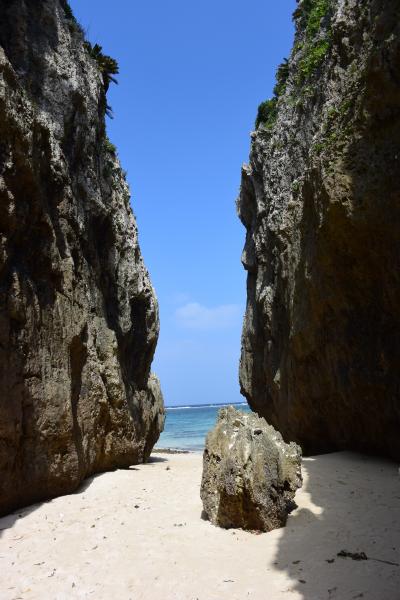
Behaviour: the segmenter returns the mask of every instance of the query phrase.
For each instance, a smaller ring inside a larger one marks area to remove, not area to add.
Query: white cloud
[[[182,306],[175,311],[175,316],[179,324],[183,327],[191,329],[211,330],[229,328],[235,325],[241,317],[241,306],[234,304],[221,305],[209,308],[196,302],[191,302]]]
[[[191,298],[189,294],[184,292],[175,292],[177,293],[170,295],[170,300],[173,304],[177,305],[187,303],[191,300]]]

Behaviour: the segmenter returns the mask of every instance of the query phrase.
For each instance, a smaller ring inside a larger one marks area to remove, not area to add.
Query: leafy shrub
[[[92,45],[90,42],[86,41],[85,46],[90,56],[97,62],[98,66],[103,78],[104,88],[107,93],[110,83],[112,82],[116,84],[118,83],[114,75],[119,74],[119,67],[117,61],[113,58],[107,55],[103,54],[102,50],[102,46],[98,44]]]
[[[286,84],[289,74],[289,66],[288,59],[285,58],[283,62],[279,65],[276,74],[276,83],[273,91],[275,96],[277,98],[283,94],[286,88]]]
[[[316,33],[319,29],[320,21],[326,14],[329,8],[329,4],[330,0],[302,0],[292,15],[294,19],[300,19],[300,25],[308,29],[308,33],[312,35]]]
[[[274,96],[270,99],[268,99],[259,105],[255,124],[256,130],[262,123],[266,128],[271,129],[276,120],[277,114],[277,105],[279,97],[283,94],[286,88],[286,84],[289,74],[289,66],[288,61],[286,58],[278,67],[276,74],[276,83],[273,90]]]
[[[61,5],[64,11],[64,15],[68,22],[68,27],[71,35],[78,33],[84,36],[84,33],[82,29],[74,15],[72,10],[67,0],[61,0]]]
[[[103,144],[105,152],[115,156],[117,152],[117,149],[115,145],[110,141],[108,137],[105,137]]]
[[[331,0],[303,0],[294,13],[294,18],[301,18],[301,23],[305,30],[304,42],[297,42],[296,51],[302,50],[303,54],[298,66],[297,84],[302,85],[314,73],[322,62],[330,48],[331,44],[331,36],[329,27],[324,35],[319,36],[321,28],[321,20],[329,15],[331,4]],[[276,82],[273,92],[273,97],[263,102],[259,105],[255,124],[256,130],[261,124],[268,129],[272,128],[277,118],[277,106],[279,97],[285,92],[289,73],[289,64],[287,59],[285,59],[278,67],[276,74]]]
[[[296,0],[299,4],[294,11],[293,15],[293,19],[295,20],[300,19],[301,25],[305,24],[306,20],[307,17],[311,8],[313,0]]]
[[[84,45],[90,55],[97,63],[99,70],[102,75],[105,95],[107,92],[111,82],[117,84],[118,82],[114,76],[119,73],[119,67],[117,61],[113,58],[103,53],[102,48],[99,44],[92,45],[89,41],[85,41]],[[113,118],[112,107],[104,100],[104,113],[111,118]]]
[[[300,83],[304,81],[310,77],[313,72],[315,72],[318,67],[322,62],[330,47],[331,43],[329,38],[320,40],[311,46],[307,48],[307,52],[299,64],[299,81]]]
[[[326,32],[322,37],[317,37],[321,29],[321,20],[325,17],[329,16],[331,0],[304,0],[298,10],[302,11],[300,15],[305,28],[305,42],[303,48],[303,57],[300,61],[299,66],[299,71],[297,80],[298,84],[302,84],[315,72],[322,62],[330,48],[331,44],[331,36],[329,26]]]
[[[255,123],[256,130],[261,123],[267,128],[271,128],[276,120],[277,112],[277,98],[275,97],[262,102],[259,106]]]
[[[65,0],[62,2],[62,6],[65,14],[65,17],[69,20],[74,21],[72,22],[76,23],[76,19],[70,6],[67,0]]]
[[[319,32],[320,28],[321,19],[326,16],[329,10],[330,6],[330,0],[315,0],[311,4],[308,14],[306,32],[308,38],[312,38]]]

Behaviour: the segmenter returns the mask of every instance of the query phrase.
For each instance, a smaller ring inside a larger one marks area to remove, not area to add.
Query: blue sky
[[[161,332],[153,369],[160,377],[167,406],[204,403],[241,401],[238,380],[241,329],[246,297],[246,276],[239,261],[246,232],[236,216],[235,201],[239,189],[241,164],[247,161],[250,143],[249,134],[253,127],[258,104],[272,94],[276,66],[289,54],[293,38],[291,15],[296,5],[295,0],[264,1],[210,0],[157,0],[150,2],[130,0],[69,0],[91,43],[101,43],[104,52],[117,59],[120,67],[119,85],[111,85],[108,99],[114,111],[114,119],[108,122],[109,137],[116,146],[131,187],[133,208],[138,221],[141,249],[160,303]]]

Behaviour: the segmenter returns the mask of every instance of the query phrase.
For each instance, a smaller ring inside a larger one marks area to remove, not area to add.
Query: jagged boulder
[[[163,402],[158,380],[149,373],[159,331],[158,304],[139,248],[137,227],[130,205],[130,193],[114,147],[106,137],[104,114],[107,108],[104,76],[65,0],[30,2],[22,0],[0,0],[0,514],[25,504],[74,490],[85,477],[95,472],[146,461],[162,429],[164,418]]]
[[[294,443],[286,444],[279,433],[262,418],[253,413],[243,413],[232,407],[220,409],[216,426],[208,433],[203,458],[203,471],[201,487],[201,497],[205,514],[213,524],[225,528],[238,528],[267,531],[284,526],[288,515],[295,506],[294,501],[295,492],[302,485],[301,466],[301,448]]]

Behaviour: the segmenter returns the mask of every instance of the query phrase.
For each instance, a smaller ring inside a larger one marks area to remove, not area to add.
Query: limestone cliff
[[[248,299],[243,331],[240,376],[242,391],[252,407],[282,432],[286,440],[297,440],[307,453],[346,448],[377,452],[400,458],[400,410],[399,387],[400,359],[400,181],[400,0],[302,0],[295,11],[296,37],[290,59],[279,67],[274,98],[260,106],[256,130],[252,135],[250,163],[243,168],[238,212],[248,232],[242,260],[248,272]]]
[[[163,425],[163,403],[158,381],[149,371],[159,332],[158,304],[138,247],[137,227],[130,207],[130,194],[114,149],[105,134],[106,91],[111,77],[101,60],[111,61],[87,43],[65,0],[0,0],[0,513],[46,497],[72,491],[84,477],[94,472],[147,460]]]

